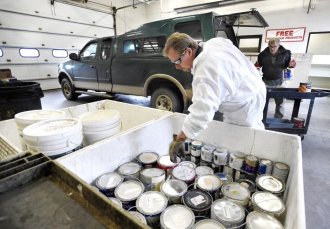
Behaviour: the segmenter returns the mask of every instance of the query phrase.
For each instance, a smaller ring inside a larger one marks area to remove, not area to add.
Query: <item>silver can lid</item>
[[[206,166],[197,166],[195,170],[197,178],[198,176],[207,175],[214,174],[214,170],[210,167]]]
[[[160,219],[162,228],[167,229],[175,229],[179,228],[182,229],[186,229],[190,228],[194,225],[195,221],[195,216],[192,210],[189,208],[183,205],[172,205],[168,207],[167,207],[163,213],[162,212],[161,217]]]
[[[256,179],[256,186],[265,191],[268,191],[272,193],[280,193],[284,191],[285,189],[285,184],[279,179],[271,175],[265,174],[261,175],[259,175]]]
[[[145,215],[155,215],[159,214],[164,211],[167,206],[168,202],[168,201],[164,194],[160,192],[154,191],[149,191],[144,193],[139,196],[136,202],[136,207],[138,211]]]
[[[122,175],[116,172],[112,172],[101,175],[98,179],[97,177],[96,183],[96,186],[100,189],[111,189],[117,187],[121,182],[122,184],[123,179],[124,179]]]
[[[196,183],[197,183],[197,187],[205,191],[212,191],[216,190],[220,188],[222,184],[222,182],[219,177],[218,177],[215,175],[203,175],[198,177]]]
[[[196,164],[194,162],[190,161],[183,161],[179,163],[178,166],[187,166],[193,169],[196,169]]]
[[[273,194],[269,192],[257,192],[252,195],[252,203],[264,211],[271,213],[281,213],[285,210],[285,206],[283,202],[280,198]]]
[[[275,167],[281,170],[289,170],[289,166],[287,164],[280,162],[276,162],[274,165]]]
[[[107,198],[113,203],[119,207],[122,208],[122,203],[119,199],[112,197]]]
[[[236,223],[240,222],[244,219],[245,215],[244,209],[239,205],[229,200],[223,199],[219,199],[213,202],[211,209],[211,214],[221,221],[232,223]]]
[[[223,195],[229,199],[240,201],[243,201],[250,197],[250,193],[249,189],[236,182],[230,182],[232,183],[228,183],[222,186],[221,190]]]
[[[284,228],[282,224],[273,216],[262,212],[254,211],[252,212],[251,212],[247,215],[246,222],[247,228],[252,229],[265,229],[263,228],[272,229],[282,229]]]
[[[174,178],[185,181],[190,181],[194,179],[196,175],[195,170],[189,167],[185,166],[177,166],[172,170],[172,174]]]
[[[194,225],[193,229],[226,229],[226,227],[224,225],[217,221],[212,219],[204,219],[198,222]]]
[[[183,181],[174,179],[170,179],[163,183],[162,184],[160,188],[162,193],[163,193],[167,196],[172,197],[178,197],[184,195],[184,193],[186,193],[188,188],[186,183]]]
[[[157,153],[150,151],[145,151],[147,152],[142,152],[142,153],[138,155],[137,160],[143,164],[150,164],[155,163],[158,159],[159,157]]]
[[[115,197],[122,201],[129,201],[137,199],[144,191],[144,185],[140,182],[133,180],[129,180],[119,184],[115,190]]]
[[[136,211],[129,211],[128,213],[132,215],[132,216],[140,221],[144,224],[147,224],[147,222],[144,216],[140,213]]]
[[[125,176],[126,175],[130,175],[138,173],[141,169],[141,167],[138,163],[132,162],[127,162],[129,163],[125,163],[119,166],[118,171],[121,174]]]

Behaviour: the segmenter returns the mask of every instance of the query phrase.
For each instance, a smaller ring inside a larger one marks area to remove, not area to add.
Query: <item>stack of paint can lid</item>
[[[160,156],[155,151],[145,151],[137,155],[134,160],[122,164],[115,170],[102,175],[96,179],[95,184],[101,192],[113,200],[120,202],[122,207],[143,222],[154,228],[202,228],[216,226],[213,228],[263,228],[267,227],[282,228],[285,216],[285,205],[281,198],[285,188],[285,181],[287,174],[282,171],[289,168],[282,163],[273,163],[267,159],[260,159],[253,155],[247,155],[241,152],[223,148],[218,148],[198,142],[193,146],[189,148],[195,151],[191,154],[186,151],[184,157],[177,159],[177,163],[171,162],[169,154]],[[263,226],[257,227],[258,223]]]

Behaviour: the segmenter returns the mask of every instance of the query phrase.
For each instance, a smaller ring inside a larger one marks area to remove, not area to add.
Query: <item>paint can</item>
[[[181,160],[178,156],[177,159],[177,163],[172,162],[169,155],[164,155],[159,157],[157,163],[159,168],[165,170],[166,176],[167,177],[172,174],[172,172],[173,168],[177,166],[181,161]]]
[[[280,221],[279,221],[274,217],[273,216],[266,213],[257,211],[253,211],[248,214],[246,218],[246,229],[262,229],[266,228],[271,229],[284,229],[284,228]]]
[[[200,162],[201,156],[201,151],[203,144],[201,141],[195,140],[191,142],[191,161],[193,161],[197,166]]]
[[[256,156],[252,155],[247,155],[244,160],[242,169],[245,173],[250,174],[256,174],[258,166],[258,158]]]
[[[234,177],[234,169],[226,165],[226,166],[223,167],[223,173],[224,173],[232,177]]]
[[[267,175],[265,174],[263,175],[259,175],[256,179],[256,186],[258,191],[266,191],[274,194],[281,197],[285,190],[285,184],[278,178],[271,175]]]
[[[187,166],[177,166],[172,170],[172,174],[173,178],[184,181],[188,186],[192,184],[195,180],[196,175],[195,170]]]
[[[199,189],[191,189],[186,192],[183,196],[182,200],[183,204],[189,208],[193,211],[195,216],[209,217],[211,207],[212,203],[213,202],[212,197],[209,193]]]
[[[170,179],[161,184],[160,191],[168,198],[169,204],[181,204],[182,196],[187,192],[188,188],[187,184],[183,181],[174,179]]]
[[[211,163],[213,159],[213,152],[215,151],[215,147],[211,145],[206,144],[202,146],[201,151],[201,160],[207,162]]]
[[[190,161],[183,161],[179,163],[178,166],[187,166],[193,169],[196,169],[196,164],[194,162]]]
[[[157,168],[146,168],[148,169],[143,169],[140,173],[140,179],[143,184],[144,184],[146,192],[147,191],[160,191],[160,187],[161,183],[165,181],[165,171],[161,169]]]
[[[162,212],[166,209],[168,202],[167,198],[166,197],[163,193],[155,191],[148,191],[146,192],[141,194],[137,199],[136,203],[136,207],[139,212],[145,216],[148,225],[152,227],[159,227],[160,221],[160,216]]]
[[[305,120],[304,118],[294,117],[293,119],[294,127],[297,128],[304,128]]]
[[[122,183],[124,179],[122,175],[116,172],[111,172],[103,174],[96,179],[95,184],[99,191],[108,197],[113,197],[114,195],[115,188],[121,183]]]
[[[250,193],[249,189],[243,186],[236,182],[231,182],[233,183],[228,183],[223,185],[221,189],[221,192],[224,198],[236,203],[243,207],[247,206],[250,197]]]
[[[226,229],[226,227],[224,225],[217,221],[212,219],[204,219],[198,222],[194,225],[193,229]]]
[[[272,176],[279,178],[282,182],[286,183],[287,178],[289,173],[289,165],[286,164],[281,162],[275,162],[274,165],[272,173]]]
[[[119,207],[119,208],[123,208],[122,205],[121,201],[119,199],[112,197],[107,198],[115,205]]]
[[[156,167],[157,165],[157,161],[159,157],[160,156],[156,153],[152,151],[147,151],[143,152],[137,156],[137,161],[141,164],[143,168],[149,168]]]
[[[245,212],[242,206],[241,206],[236,203],[226,199],[219,199],[213,202],[211,209],[211,219],[218,221],[222,224],[227,228],[239,228],[243,225],[245,216]]]
[[[213,175],[204,175],[197,177],[196,182],[196,187],[199,189],[209,193],[212,197],[213,200],[219,199],[220,195],[219,191],[222,184],[222,182],[218,176],[211,174]]]
[[[161,229],[179,229],[177,228],[184,229],[188,229],[192,228],[195,222],[195,216],[192,210],[187,207],[183,205],[174,205],[167,207],[163,213],[161,214],[160,221]]]
[[[192,143],[191,139],[185,139],[184,143],[184,147],[185,159],[186,161],[190,161],[192,159],[190,158],[191,152],[191,141]]]
[[[139,179],[139,174],[141,170],[141,165],[139,163],[133,162],[128,162],[119,166],[117,170],[124,178],[126,180],[130,180],[135,179],[133,180]]]
[[[144,186],[141,182],[134,180],[128,180],[130,181],[125,181],[117,186],[114,193],[116,198],[120,200],[122,203],[123,208],[127,210],[134,206],[138,197],[144,192]]]
[[[272,172],[273,168],[273,162],[271,160],[267,159],[260,159],[259,161],[258,168],[258,172],[257,172],[259,175],[264,174],[269,174],[269,176]]]
[[[233,182],[233,178],[227,174],[225,173],[215,173],[215,175],[219,177],[220,180],[222,180],[223,185],[229,183]]]
[[[228,163],[228,158],[229,160],[228,154],[229,156],[228,151],[228,149],[223,147],[219,147],[221,148],[216,148],[216,149],[213,153],[213,164],[218,165],[227,165]]]
[[[240,179],[236,182],[238,183],[249,190],[251,195],[252,194],[256,191],[255,181],[254,183],[252,180],[246,179]]]
[[[231,153],[230,151],[229,162],[229,166],[234,169],[238,170],[242,170],[240,169],[242,168],[245,156],[245,154],[239,151],[232,151]]]
[[[136,211],[128,211],[128,213],[134,217],[136,219],[142,223],[146,225],[147,225],[147,222],[145,217],[140,213]]]
[[[196,178],[197,177],[204,175],[207,175],[214,174],[214,173],[213,169],[207,166],[198,166],[198,168],[197,166],[195,170],[196,174]]]
[[[269,192],[265,192],[261,191],[262,192],[256,192],[252,195],[251,200],[252,206],[254,211],[264,212],[273,216],[279,220],[280,222],[284,222],[285,210],[286,209],[284,204],[282,200],[277,196]]]

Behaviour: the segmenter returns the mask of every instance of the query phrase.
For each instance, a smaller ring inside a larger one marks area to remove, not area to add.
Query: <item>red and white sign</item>
[[[276,29],[266,30],[265,42],[268,42],[269,39],[275,37],[276,37],[280,38],[281,42],[300,42],[304,40],[305,33],[306,29],[306,27],[301,27],[299,28],[294,28],[280,29]]]

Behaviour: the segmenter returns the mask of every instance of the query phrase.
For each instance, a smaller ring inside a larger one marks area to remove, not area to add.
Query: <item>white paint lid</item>
[[[141,166],[137,163],[133,162],[127,162],[129,163],[125,163],[119,166],[118,171],[120,174],[125,175],[132,175],[137,173],[141,170]]]
[[[210,167],[206,166],[197,166],[195,170],[197,177],[200,176],[205,175],[214,174],[214,170]]]
[[[111,125],[119,121],[120,119],[120,115],[119,111],[111,109],[107,110],[101,110],[91,111],[83,114],[79,116],[79,118],[81,121],[83,126],[90,126],[88,125],[94,126],[98,126]]]
[[[184,193],[186,193],[188,188],[186,183],[183,181],[174,179],[170,179],[163,183],[162,183],[161,187],[161,191],[167,196],[172,197],[178,197],[184,195]]]
[[[282,213],[285,208],[285,206],[283,202],[280,198],[273,194],[268,192],[255,192],[252,196],[252,203],[253,203],[261,209],[267,212],[276,213]]]
[[[148,164],[156,162],[159,157],[158,154],[152,151],[145,151],[138,155],[137,160],[138,158],[138,161],[144,164]]]
[[[197,178],[197,186],[203,190],[209,191],[213,191],[219,189],[221,187],[222,183],[222,181],[215,175],[202,175]]]
[[[15,116],[15,121],[19,123],[28,125],[32,124],[36,122],[45,120],[52,119],[62,118],[66,116],[66,114],[64,111],[60,110],[29,110],[31,111],[26,111],[18,113]]]
[[[193,229],[226,229],[226,227],[219,222],[215,220],[211,219],[204,219],[198,222],[194,225]]]
[[[179,163],[179,166],[187,166],[193,169],[196,169],[196,164],[194,162],[190,161],[183,161]]]
[[[164,156],[160,156],[158,159],[158,164],[162,166],[170,167],[174,167],[175,166],[179,163],[180,163],[181,160],[178,156],[177,159],[178,163],[174,163],[170,160],[170,156],[168,155],[162,155]]]
[[[98,178],[96,182],[96,186],[101,189],[109,189],[114,188],[120,184],[123,180],[123,179],[122,175],[116,172],[109,172],[111,173],[106,173],[102,175]]]
[[[47,120],[35,123],[30,125],[23,130],[23,137],[31,141],[43,141],[41,142],[50,141],[54,141],[63,139],[73,135],[82,133],[82,126],[80,120],[75,118],[62,118],[56,119]]]
[[[174,178],[185,181],[189,181],[195,178],[196,175],[195,170],[187,166],[177,166],[172,170],[172,174]]]
[[[247,228],[256,229],[265,229],[263,228],[272,229],[282,229],[284,228],[282,224],[273,216],[262,212],[255,211],[248,213],[246,220]]]
[[[156,215],[161,213],[167,206],[168,201],[164,194],[160,192],[154,191],[149,191],[140,195],[137,200],[136,205],[138,211],[145,215]]]
[[[167,207],[163,213],[162,212],[160,220],[161,222],[162,228],[167,229],[178,229],[178,228],[182,229],[191,228],[193,225],[195,221],[195,216],[191,209],[185,206],[181,205],[172,205],[168,207]]]
[[[118,185],[115,190],[115,197],[122,201],[129,201],[137,199],[143,192],[144,191],[144,187],[142,183],[134,180],[128,180],[130,181],[126,181]]]

